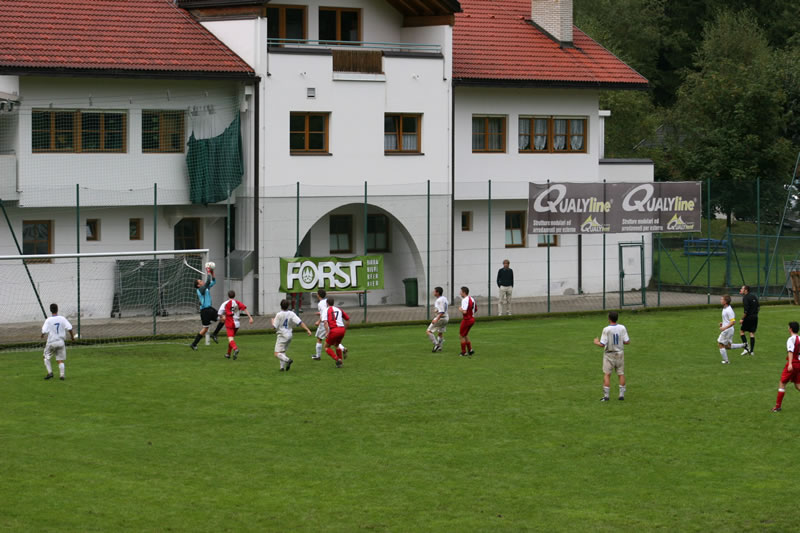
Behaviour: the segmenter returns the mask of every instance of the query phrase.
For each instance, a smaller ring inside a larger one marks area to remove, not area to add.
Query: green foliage
[[[703,42],[697,53],[697,72],[690,73],[678,94],[678,101],[672,113],[673,134],[669,149],[677,174],[701,181],[711,180],[711,198],[714,211],[745,218],[752,217],[756,207],[751,192],[756,178],[761,178],[762,207],[780,206],[787,169],[791,163],[793,149],[790,142],[781,135],[784,123],[783,110],[786,95],[777,85],[771,69],[771,51],[762,30],[743,12],[720,11],[717,20],[707,28]]]
[[[797,315],[793,307],[764,307],[761,312],[757,356],[749,359],[731,351],[732,365],[722,367],[716,345],[719,309],[641,313],[622,311],[621,320],[629,329],[633,344],[626,348],[627,400],[601,404],[601,351],[590,342],[607,322],[602,312],[574,318],[542,318],[476,323],[472,335],[477,355],[470,359],[457,357],[457,329],[448,330],[444,353],[432,354],[421,326],[352,330],[345,340],[351,351],[344,368],[336,371],[331,361],[310,362],[313,340],[298,334],[289,352],[296,362],[289,373],[280,373],[271,352],[274,336],[244,336],[238,362],[224,360],[218,346],[190,352],[186,346],[153,345],[68,349],[67,381],[44,381],[40,352],[0,356],[3,393],[0,529],[12,531],[416,531],[790,531],[796,521],[777,494],[786,489],[787,448],[794,441],[800,409],[800,396],[788,390],[782,414],[770,414],[785,353],[786,323]]]

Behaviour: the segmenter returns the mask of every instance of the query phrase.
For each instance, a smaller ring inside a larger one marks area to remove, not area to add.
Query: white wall
[[[490,178],[500,180],[541,181],[594,181],[598,179],[599,127],[597,92],[593,90],[566,90],[487,88],[473,88],[457,87],[456,91],[455,132],[456,170],[458,182],[485,181]],[[587,117],[587,154],[539,154],[518,152],[518,120],[520,115]],[[503,115],[507,117],[506,153],[472,153],[471,122],[474,114],[483,115]],[[461,197],[457,186],[456,197]]]
[[[186,204],[189,199],[188,175],[186,168],[186,154],[159,154],[141,153],[141,111],[147,109],[187,110],[196,106],[199,110],[197,118],[187,113],[186,140],[194,129],[199,139],[219,134],[229,125],[238,108],[240,84],[231,82],[82,79],[29,77],[21,81],[21,93],[24,98],[19,115],[20,144],[18,153],[20,205],[25,207],[56,206],[73,203],[75,183],[88,188],[81,201],[86,205],[134,205],[142,202],[137,191],[151,190],[155,182],[161,191],[159,199],[160,204]],[[52,108],[57,109],[121,110],[127,112],[127,149],[125,153],[31,153],[31,110]],[[207,105],[213,106],[215,113],[209,114]]]

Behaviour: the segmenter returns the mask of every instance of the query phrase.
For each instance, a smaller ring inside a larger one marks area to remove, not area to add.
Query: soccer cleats
[[[730,362],[725,360],[721,361],[721,364],[726,364],[724,365],[730,364]]]
[[[779,407],[776,407],[772,408],[771,412],[775,413],[776,412],[781,412],[782,409]]]
[[[342,353],[342,358],[345,359],[347,358],[348,350],[348,348],[344,347],[343,346]]]
[[[48,380],[53,378],[55,376],[51,373],[50,373],[45,376],[44,380]]]
[[[238,356],[239,352],[239,349],[237,348],[235,348],[232,353],[232,356],[233,360],[236,360]]]
[[[468,353],[469,356],[471,356],[475,354],[475,351],[473,350],[469,350]]]
[[[317,361],[321,360],[321,357],[316,355],[312,355],[311,358],[312,360]]]
[[[216,344],[218,344],[218,340],[217,335],[212,335],[211,338],[214,342]]]
[[[289,371],[293,361],[294,360],[290,359],[285,363],[285,371]]]
[[[198,349],[197,345],[193,344],[191,344],[190,347],[193,351],[197,351]]]
[[[605,396],[599,401],[604,402],[608,402],[610,400],[609,397],[605,397]]]
[[[336,368],[342,368],[343,364],[341,360],[337,360],[336,363]]]
[[[624,401],[625,400],[624,396],[619,396],[618,400],[620,401]]]

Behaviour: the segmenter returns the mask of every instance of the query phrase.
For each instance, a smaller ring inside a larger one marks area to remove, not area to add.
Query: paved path
[[[135,317],[122,319],[113,318],[95,319],[82,319],[81,324],[81,336],[86,339],[109,337],[119,338],[149,336],[153,334],[153,317]],[[424,321],[430,318],[423,300],[421,306],[411,307],[394,305],[372,306],[367,307],[367,318],[369,323],[382,323]],[[562,312],[597,311],[603,309],[603,294],[586,294],[571,296],[555,296],[550,298],[550,312]],[[196,315],[157,317],[156,331],[160,335],[170,335],[185,336],[188,343],[198,329],[199,321]],[[41,322],[30,323],[8,324],[0,326],[0,344],[24,342],[40,342],[38,335]],[[547,314],[548,310],[547,297],[513,298],[513,311],[515,315]],[[665,307],[707,304],[707,295],[672,292],[662,292],[660,296],[660,306]],[[364,322],[364,311],[353,303],[342,308],[350,315],[352,325]],[[640,305],[631,305],[630,308],[641,308],[642,293],[633,292],[624,294],[625,308],[638,301]],[[254,329],[268,329],[273,314],[255,317]],[[606,293],[605,308],[612,309],[619,307],[619,293]],[[659,306],[658,293],[648,291],[646,295],[649,308]],[[487,316],[488,312],[486,298],[477,297],[479,316]],[[299,316],[312,325],[316,319],[313,309],[307,309]],[[493,298],[491,314],[497,315],[496,299]],[[451,319],[458,319],[457,309],[452,309]],[[717,303],[720,296],[712,294],[711,303]],[[76,322],[72,317],[68,317],[76,327]]]

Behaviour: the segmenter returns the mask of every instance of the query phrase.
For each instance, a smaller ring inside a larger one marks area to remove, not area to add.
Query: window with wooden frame
[[[143,219],[139,218],[130,218],[129,221],[129,240],[143,240]]]
[[[519,152],[534,153],[585,153],[587,149],[587,118],[535,117],[519,117],[519,123],[518,144]]]
[[[143,110],[142,115],[142,153],[183,153],[185,144],[185,112],[181,110]]]
[[[506,150],[506,117],[502,116],[472,116],[472,152],[485,152],[504,153]]]
[[[100,241],[100,219],[86,219],[86,241]]]
[[[417,114],[386,114],[384,121],[384,149],[386,154],[399,153],[419,153],[421,144],[420,141],[420,129],[421,115]]]
[[[507,211],[505,214],[505,247],[524,247],[526,230],[525,225],[525,219],[526,215],[525,211]]]
[[[24,255],[33,255],[52,254],[53,221],[47,220],[41,220],[27,221],[23,220],[22,225],[22,249]],[[46,258],[39,260],[28,260],[28,262],[52,262]]]
[[[127,151],[127,114],[123,112],[75,110],[58,110],[32,110],[32,149],[33,153],[54,152],[87,153],[123,153]]]
[[[290,115],[290,152],[295,154],[300,153],[328,153],[328,131],[329,113],[312,113],[292,112]]]
[[[349,41],[351,42],[361,41],[361,10],[352,8],[319,7],[319,41]]]
[[[202,241],[201,236],[201,220],[198,218],[184,218],[177,223],[174,227],[174,250],[200,249]]]
[[[461,211],[461,231],[472,231],[472,211]]]
[[[538,247],[547,247],[549,242],[549,246],[552,247],[559,246],[559,235],[546,234],[548,235],[538,235],[538,239],[537,244]]]
[[[353,233],[353,215],[329,215],[330,253],[352,253],[353,247],[352,239]]]
[[[367,244],[366,248],[367,252],[390,252],[390,225],[388,216],[383,214],[367,214]]]
[[[268,37],[271,39],[280,39],[303,40],[307,39],[306,6],[278,5],[269,5],[265,10],[268,28]]]

